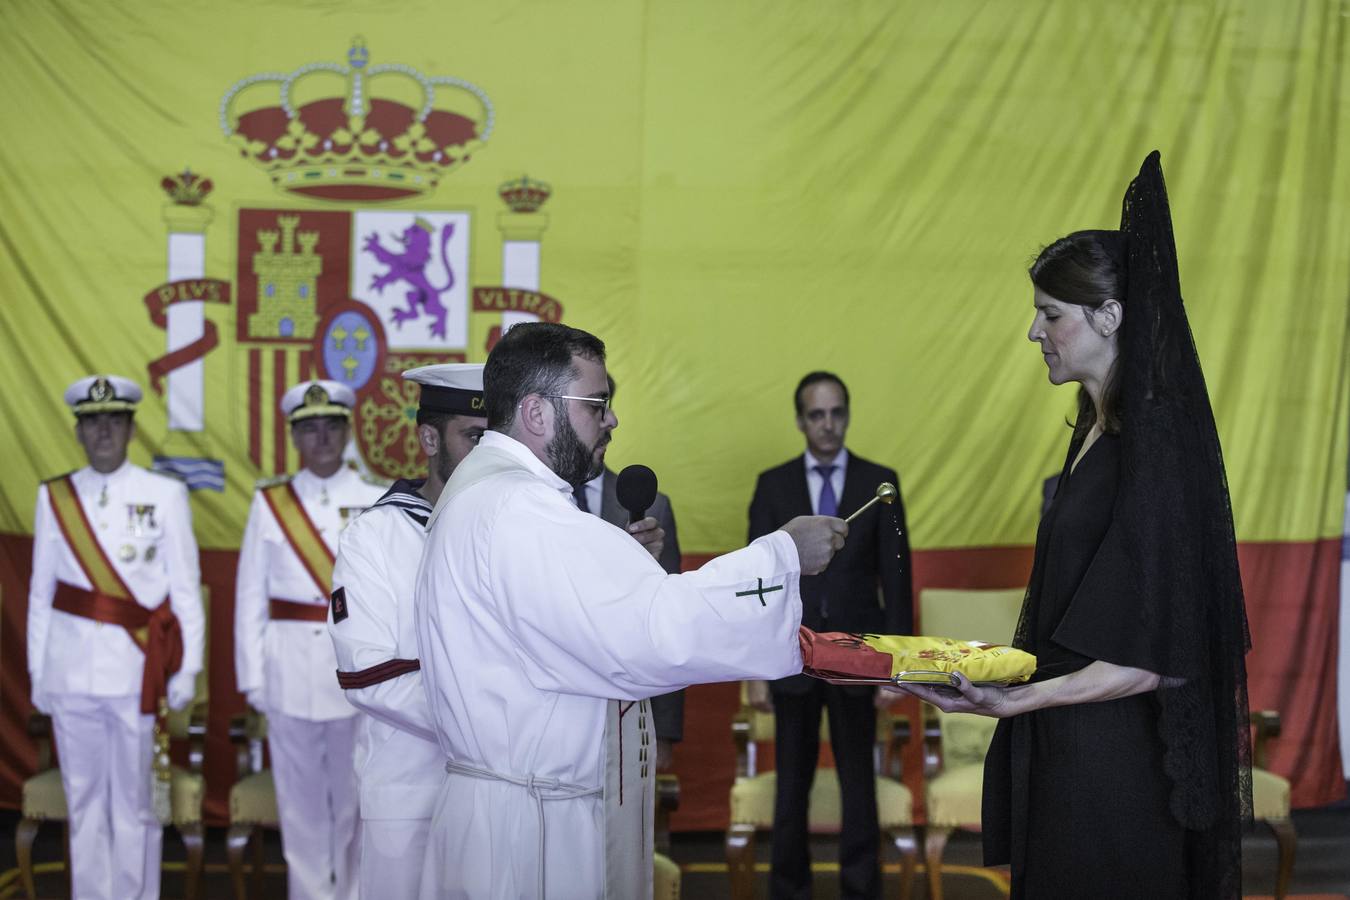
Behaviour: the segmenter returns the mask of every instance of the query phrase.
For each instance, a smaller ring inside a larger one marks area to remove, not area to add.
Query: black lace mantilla
[[[1251,816],[1251,758],[1245,661],[1250,645],[1225,468],[1211,405],[1182,300],[1170,212],[1158,152],[1150,154],[1124,196],[1119,245],[1127,275],[1118,376],[1121,380],[1120,473],[1112,524],[1121,532],[1137,581],[1140,621],[1158,643],[1153,653],[1168,684],[1158,690],[1159,733],[1165,749],[1164,768],[1171,782],[1171,812],[1187,830],[1190,897],[1237,898],[1241,897],[1241,833]],[[1067,459],[1074,459],[1095,417],[1089,409],[1077,423]],[[1025,645],[1025,632],[1020,624],[1016,645]]]

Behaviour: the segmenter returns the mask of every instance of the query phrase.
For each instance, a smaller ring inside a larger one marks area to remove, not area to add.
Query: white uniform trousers
[[[417,900],[430,827],[430,818],[418,819],[361,819],[360,896],[364,900]]]
[[[357,716],[325,721],[306,720],[268,712],[268,739],[278,806],[284,856],[288,872],[288,899],[293,900],[354,900],[357,895],[359,801],[355,778],[354,747],[358,720]]]
[[[153,716],[140,714],[140,695],[106,697],[78,694],[51,695],[52,722],[69,816],[73,896],[79,900],[130,900],[159,898],[162,828],[153,811],[151,788]]]

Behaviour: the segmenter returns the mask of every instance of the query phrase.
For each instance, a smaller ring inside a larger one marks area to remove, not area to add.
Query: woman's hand
[[[910,682],[884,690],[911,694],[947,712],[969,713],[997,718],[1003,718],[1016,714],[1010,695],[1018,689],[998,686],[976,686],[960,673],[954,676],[958,682],[954,690],[947,688]]]
[[[1159,675],[1146,670],[1120,666],[1097,659],[1082,669],[1067,675],[1021,685],[976,687],[960,672],[954,675],[957,681],[955,692],[948,688],[909,682],[886,690],[912,694],[946,712],[958,712],[1004,718],[1044,708],[1113,700],[1155,690],[1162,684],[1169,687],[1181,682],[1177,679],[1161,679]]]

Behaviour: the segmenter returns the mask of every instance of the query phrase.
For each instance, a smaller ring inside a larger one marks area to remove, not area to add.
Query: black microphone
[[[657,494],[657,478],[652,469],[642,465],[630,465],[622,470],[617,477],[615,488],[618,501],[630,514],[630,524],[638,522],[645,517],[647,511],[655,501]]]

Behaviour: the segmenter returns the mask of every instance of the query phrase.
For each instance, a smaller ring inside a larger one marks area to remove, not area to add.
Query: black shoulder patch
[[[331,609],[332,619],[335,624],[339,623],[348,617],[348,609],[345,598],[345,587],[338,587],[331,595]]]

